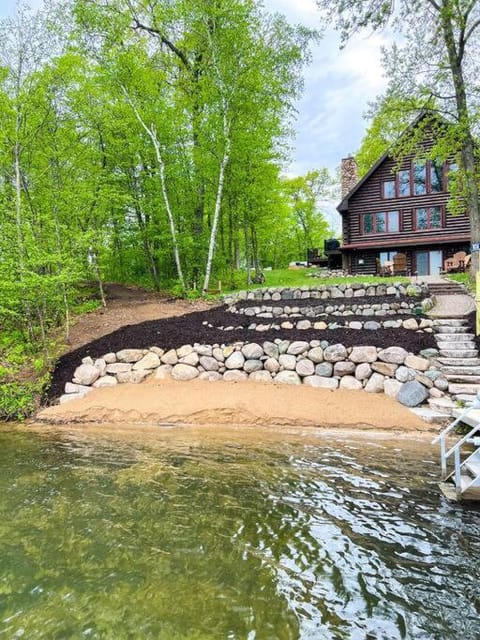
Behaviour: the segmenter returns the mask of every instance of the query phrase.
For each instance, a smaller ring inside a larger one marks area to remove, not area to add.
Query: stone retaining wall
[[[311,298],[325,300],[340,298],[350,298],[370,296],[400,295],[419,296],[428,296],[428,287],[424,284],[413,284],[393,283],[385,284],[353,283],[345,283],[337,285],[316,285],[293,288],[261,288],[250,291],[241,291],[223,296],[224,303],[232,307],[236,302],[245,300],[262,301],[298,300]]]
[[[377,303],[373,301],[365,304],[350,304],[330,302],[329,304],[287,304],[266,304],[244,307],[239,307],[234,304],[227,309],[233,313],[252,317],[267,318],[290,318],[301,317],[314,318],[324,315],[343,316],[375,316],[382,317],[390,315],[412,315],[419,302],[411,301]]]
[[[380,319],[363,321],[358,319],[350,320],[340,317],[334,321],[320,320],[316,321],[305,318],[298,320],[293,317],[282,321],[281,317],[276,318],[273,322],[268,323],[264,317],[258,316],[258,322],[253,322],[246,327],[251,331],[263,332],[283,329],[290,330],[295,329],[300,331],[313,329],[318,331],[345,328],[357,330],[370,330],[375,331],[382,328],[389,329],[401,328],[428,333],[433,333],[433,321],[425,318],[420,319],[408,318],[404,320],[400,319],[392,319],[381,321]],[[230,325],[226,326],[215,326],[218,330],[229,332],[244,329],[243,325]],[[211,323],[205,322],[206,326],[212,328],[215,327]]]
[[[60,399],[61,403],[82,397],[96,387],[105,387],[125,383],[139,383],[152,374],[157,379],[168,377],[183,381],[194,379],[236,381],[252,380],[335,389],[363,390],[373,393],[386,393],[408,406],[417,406],[431,397],[438,398],[443,396],[448,388],[448,382],[435,365],[434,358],[437,352],[430,349],[417,356],[395,346],[382,349],[372,346],[360,346],[347,348],[341,344],[330,345],[327,341],[313,340],[309,342],[298,340],[293,341],[277,339],[273,342],[239,342],[232,345],[186,345],[166,352],[158,347],[147,349],[128,349],[104,355],[95,360],[87,356],[75,371],[73,381],[66,384],[65,393]]]

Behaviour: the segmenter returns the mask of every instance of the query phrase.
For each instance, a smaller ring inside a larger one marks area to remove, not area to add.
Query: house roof
[[[420,114],[415,119],[405,130],[400,136],[396,143],[392,143],[387,150],[368,171],[345,196],[337,207],[337,210],[341,213],[348,211],[349,205],[349,200],[382,164],[386,160],[390,157],[391,152],[395,144],[405,136],[421,122],[427,115],[431,117],[432,113],[427,110],[422,110]],[[439,118],[436,114],[435,117]]]

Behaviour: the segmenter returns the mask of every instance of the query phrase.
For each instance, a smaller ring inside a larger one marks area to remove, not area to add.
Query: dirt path
[[[66,347],[66,352],[73,351],[124,326],[137,324],[146,321],[173,317],[196,311],[206,310],[216,305],[200,300],[188,301],[170,297],[138,288],[115,284],[105,284],[105,291],[108,307],[99,309],[91,313],[80,316],[71,327],[69,339],[65,341]]]

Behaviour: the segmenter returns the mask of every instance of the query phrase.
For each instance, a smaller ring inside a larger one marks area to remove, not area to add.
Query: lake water
[[[439,495],[437,450],[424,441],[397,440],[309,431],[209,429],[109,429],[33,430],[3,425],[0,430],[0,638],[48,639],[263,640],[427,639],[478,640],[480,636],[480,510],[449,504]]]

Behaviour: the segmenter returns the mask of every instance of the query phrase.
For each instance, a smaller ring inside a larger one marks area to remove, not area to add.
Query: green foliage
[[[14,420],[18,421],[23,420],[31,415],[38,408],[42,394],[49,381],[49,377],[43,377],[35,381],[15,382],[3,382],[0,385],[0,420]]]

